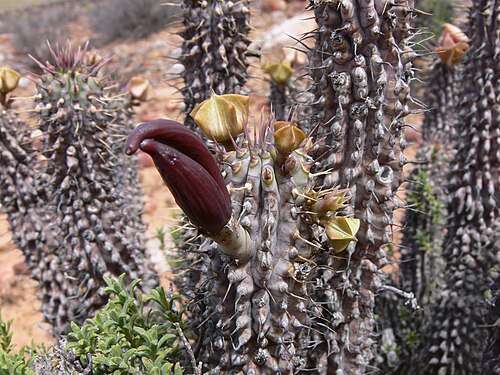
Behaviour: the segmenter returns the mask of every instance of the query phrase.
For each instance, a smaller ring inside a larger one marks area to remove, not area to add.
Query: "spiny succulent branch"
[[[311,0],[310,7],[314,12],[318,27],[313,33],[316,43],[309,53],[309,68],[313,83],[315,118],[313,124],[317,126],[320,143],[318,154],[321,155],[319,171],[325,171],[323,186],[338,186],[349,189],[352,197],[348,210],[361,224],[356,243],[351,244],[342,256],[325,260],[324,270],[318,280],[322,287],[317,293],[318,314],[323,315],[330,330],[323,334],[316,333],[318,344],[330,347],[327,373],[363,374],[372,356],[374,320],[374,297],[381,285],[379,269],[384,263],[385,256],[380,247],[390,242],[393,224],[393,210],[398,207],[396,192],[404,178],[403,167],[406,161],[402,151],[406,145],[403,132],[405,126],[404,117],[410,113],[410,82],[413,77],[412,60],[416,54],[410,39],[414,33],[409,22],[414,10],[412,1],[363,1],[339,0],[333,1]],[[310,358],[318,363],[327,358]],[[317,326],[317,332],[325,331]]]
[[[437,282],[437,277],[442,269],[436,262],[440,262],[443,237],[444,233],[441,229],[441,218],[445,216],[444,205],[446,195],[444,188],[450,160],[453,154],[452,143],[456,136],[456,131],[458,96],[457,86],[461,72],[460,60],[456,55],[452,64],[443,46],[439,46],[441,58],[432,66],[427,82],[427,110],[421,127],[423,144],[418,151],[416,157],[419,163],[411,171],[408,188],[409,194],[407,200],[409,208],[406,212],[404,234],[401,250],[401,273],[403,289],[414,292],[424,306],[428,303],[428,284]],[[444,39],[448,31],[446,30],[440,41]],[[452,52],[453,47],[449,46]]]
[[[117,276],[125,272],[129,278],[142,278],[146,290],[157,284],[157,278],[148,259],[144,253],[145,237],[137,191],[139,185],[133,163],[128,163],[116,141],[124,138],[130,124],[124,96],[105,91],[105,81],[98,78],[97,73],[103,61],[87,53],[86,47],[76,49],[68,48],[54,50],[52,61],[46,65],[40,64],[44,72],[38,87],[36,106],[39,118],[39,127],[42,133],[40,151],[45,160],[40,166],[41,172],[37,179],[48,193],[48,197],[43,203],[47,210],[53,212],[52,226],[54,237],[49,245],[53,250],[41,259],[36,267],[43,271],[40,288],[40,294],[45,320],[53,325],[53,334],[58,336],[67,332],[71,321],[81,323],[107,302],[102,290],[104,276]]]
[[[421,127],[423,143],[415,155],[418,162],[411,170],[407,187],[407,207],[400,250],[399,268],[393,282],[404,291],[413,293],[421,308],[417,311],[412,311],[408,306],[404,306],[400,298],[384,293],[377,300],[378,325],[383,337],[392,337],[392,342],[382,342],[378,344],[380,354],[376,360],[377,367],[386,373],[407,373],[419,363],[419,346],[424,327],[428,319],[433,292],[441,282],[444,265],[442,254],[444,234],[442,227],[442,219],[446,214],[444,208],[446,196],[444,189],[452,151],[452,143],[456,136],[455,128],[457,119],[456,108],[459,100],[457,86],[461,72],[460,62],[468,45],[468,38],[455,26],[447,24],[436,48],[440,56],[431,66],[426,82],[426,100],[427,110]]]
[[[486,344],[485,327],[483,317],[485,306],[485,293],[490,283],[491,271],[500,254],[498,235],[499,206],[500,192],[497,185],[500,178],[500,111],[498,87],[499,78],[500,35],[498,22],[500,5],[496,0],[481,0],[473,3],[469,19],[470,50],[464,61],[464,72],[460,86],[459,119],[457,129],[458,133],[455,156],[451,162],[451,171],[448,177],[447,189],[448,193],[446,227],[443,256],[446,265],[440,290],[436,294],[436,299],[432,306],[432,319],[429,323],[424,340],[425,346],[422,351],[422,374],[468,374],[481,372],[481,360]]]
[[[248,49],[250,42],[248,35],[250,30],[249,21],[250,13],[248,0],[243,0],[234,2],[219,0],[184,0],[182,4],[184,15],[183,21],[184,29],[181,33],[183,40],[180,62],[185,67],[181,75],[184,81],[184,85],[181,91],[184,97],[185,106],[184,111],[187,115],[201,102],[208,99],[213,91],[217,94],[240,94],[248,78],[247,70],[248,66],[247,58],[250,53]],[[198,130],[190,118],[186,116],[186,124],[194,130]]]
[[[315,323],[318,328],[323,318],[315,314],[314,281],[318,271],[316,261],[342,252],[356,237],[359,220],[345,216],[345,209],[349,200],[348,191],[340,189],[317,191],[312,189],[314,176],[308,173],[314,162],[308,155],[314,145],[295,124],[266,122],[252,135],[246,124],[233,123],[249,117],[245,112],[242,116],[235,116],[234,111],[249,109],[241,106],[243,99],[236,95],[225,95],[223,99],[233,106],[219,107],[219,111],[203,113],[198,112],[193,116],[207,134],[219,134],[212,139],[221,143],[228,135],[217,131],[223,123],[231,125],[225,132],[242,128],[242,134],[224,151],[220,145],[219,155],[231,197],[232,210],[229,220],[219,206],[219,201],[226,202],[226,192],[211,187],[219,177],[211,173],[212,167],[205,165],[211,157],[207,149],[200,160],[196,151],[203,143],[198,141],[187,147],[176,140],[173,134],[186,129],[165,120],[158,120],[141,125],[130,135],[128,145],[138,144],[142,150],[156,154],[155,163],[165,181],[192,223],[208,238],[197,251],[202,254],[199,263],[187,266],[197,276],[188,282],[198,282],[189,292],[193,329],[198,336],[197,352],[211,374],[227,374],[237,371],[256,374],[291,373],[302,370],[312,370],[305,361],[305,353],[314,345],[310,330]],[[222,99],[216,95],[206,105],[209,109]],[[329,249],[320,245],[322,236],[329,241]],[[164,144],[151,150],[150,142],[156,142]],[[223,225],[222,229],[206,227],[216,223]],[[175,149],[178,156],[174,161],[171,157]],[[194,195],[200,195],[203,199],[202,205]],[[214,217],[214,212],[219,212],[219,218]]]
[[[406,162],[401,150],[406,146],[403,135],[404,117],[411,112],[407,101],[410,81],[412,77],[411,61],[415,54],[411,47],[409,18],[412,11],[412,2],[404,1],[391,2],[375,1],[360,5],[353,1],[312,1],[310,6],[315,12],[318,28],[315,32],[316,45],[309,53],[310,64],[309,68],[313,78],[316,97],[318,136],[325,136],[323,151],[327,150],[329,154],[321,160],[323,170],[334,169],[324,182],[327,186],[337,183],[351,188],[353,192],[356,216],[362,218],[359,246],[363,247],[370,246],[377,248],[389,241],[387,226],[392,223],[393,195],[403,179],[402,166]]]
[[[27,265],[31,272],[31,276],[39,282],[44,278],[43,270],[38,267],[47,252],[52,251],[47,245],[53,237],[52,232],[53,215],[43,207],[42,201],[48,200],[47,193],[37,182],[36,176],[34,151],[27,136],[27,126],[22,123],[10,107],[9,93],[16,87],[20,77],[18,73],[9,69],[0,68],[0,91],[3,95],[3,102],[0,107],[0,197],[3,210],[7,215],[14,243],[23,253]]]
[[[134,153],[139,149],[151,155],[162,178],[172,192],[177,203],[194,225],[207,234],[219,233],[229,220],[231,215],[230,199],[225,184],[215,160],[201,140],[192,132],[173,121],[165,120],[156,120],[143,124],[136,128],[129,137],[126,143],[126,151],[129,155]],[[204,183],[192,183],[200,179]],[[212,198],[207,201],[207,196]]]

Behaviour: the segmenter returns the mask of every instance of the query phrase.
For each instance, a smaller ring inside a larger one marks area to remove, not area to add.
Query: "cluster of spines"
[[[80,323],[107,302],[102,292],[103,276],[117,276],[125,271],[130,278],[142,278],[146,289],[157,284],[156,276],[144,252],[145,236],[137,200],[137,181],[131,181],[136,173],[128,170],[134,166],[127,163],[116,145],[116,137],[124,137],[124,132],[127,108],[123,97],[106,93],[103,84],[97,77],[97,72],[102,63],[87,55],[86,47],[76,50],[69,48],[54,52],[52,64],[42,66],[44,73],[38,86],[39,93],[36,98],[36,108],[39,118],[39,127],[42,133],[40,151],[45,161],[41,163],[38,181],[44,181],[48,199],[42,203],[54,216],[50,226],[54,237],[49,245],[52,250],[43,256],[36,267],[44,271],[40,283],[40,294],[45,320],[53,325],[52,332],[57,336],[67,332],[71,321]]]

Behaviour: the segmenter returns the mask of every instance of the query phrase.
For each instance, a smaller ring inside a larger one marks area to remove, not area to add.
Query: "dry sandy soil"
[[[178,68],[164,56],[176,55],[181,40],[175,35],[178,28],[174,26],[141,41],[124,43],[114,43],[105,47],[102,54],[113,53],[114,63],[119,69],[125,66],[139,68],[143,76],[152,82],[156,94],[154,99],[138,108],[136,112],[137,122],[155,117],[181,118],[180,98],[168,77],[170,73],[175,73]],[[23,260],[21,252],[15,248],[11,241],[6,219],[3,215],[0,219],[0,306],[4,320],[14,318],[12,329],[14,333],[14,342],[19,345],[33,343],[50,343],[52,339],[41,323],[42,317],[38,311],[39,305],[36,296],[36,283],[23,274]],[[305,3],[294,3],[294,8],[288,8],[285,12],[256,9],[257,17],[253,17],[253,40],[263,48],[263,57],[270,59],[279,59],[283,54],[294,55],[292,48],[279,53],[279,46],[290,46],[294,43],[285,33],[298,36],[314,27],[312,20],[306,20],[310,15],[302,13]],[[144,218],[149,226],[150,249],[158,249],[158,242],[153,238],[157,228],[174,226],[175,220],[171,217],[179,211],[166,187],[164,187],[154,168],[143,163],[141,179],[146,207]],[[254,78],[249,84],[252,91],[251,100],[254,113],[260,113],[260,107],[266,103],[265,91],[268,84],[260,78]],[[153,251],[164,284],[168,284],[169,277],[171,273],[163,253],[157,251]],[[21,57],[14,55],[9,45],[9,35],[0,35],[0,51],[7,51],[7,62],[16,65]],[[83,21],[72,26],[72,39],[79,42],[88,38],[89,30]],[[33,86],[26,79],[16,94],[30,96],[33,92]],[[250,72],[255,76],[259,75],[259,62],[255,62]],[[305,57],[295,56],[300,61],[305,63]],[[410,121],[418,124],[421,118],[415,118]],[[283,18],[293,18],[287,22],[283,22]],[[414,153],[410,150],[410,158]]]

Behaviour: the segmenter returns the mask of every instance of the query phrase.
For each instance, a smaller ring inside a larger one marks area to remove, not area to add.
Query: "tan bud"
[[[242,134],[248,117],[249,105],[249,97],[235,94],[220,95],[213,93],[210,99],[204,101],[194,108],[190,115],[208,138],[223,144],[231,150],[231,139],[236,139],[238,135]]]
[[[151,99],[154,95],[153,89],[149,81],[140,77],[132,77],[128,83],[129,91],[131,95],[134,99],[138,99],[140,101],[147,101]]]
[[[298,148],[304,140],[306,138],[306,134],[300,129],[298,127],[296,122],[290,123],[283,121],[276,121],[274,125],[275,129],[274,136],[274,143],[276,148],[279,152],[287,154],[292,152]]]
[[[439,46],[437,48],[440,57],[449,69],[460,62],[464,56],[469,46],[469,39],[461,29],[449,23],[445,23],[443,33],[438,42]]]
[[[86,64],[90,66],[91,66],[97,63],[102,60],[102,58],[97,51],[88,51],[86,54]]]
[[[350,218],[339,216],[337,216],[330,219],[325,227],[325,232],[335,252],[340,252],[346,249],[350,242],[357,241],[356,234],[358,232],[360,225],[360,220],[356,218]]]
[[[346,208],[346,202],[350,199],[349,190],[347,189],[335,189],[321,197],[312,205],[311,210],[313,212],[317,215],[320,220],[324,217],[328,215],[329,213],[336,212],[345,208]]]
[[[6,94],[14,90],[17,86],[21,77],[21,76],[17,71],[4,67],[0,68],[0,94]]]
[[[285,85],[289,78],[292,76],[293,72],[290,61],[285,60],[278,63],[267,63],[263,64],[262,68],[265,73],[269,74],[272,80],[282,85]]]

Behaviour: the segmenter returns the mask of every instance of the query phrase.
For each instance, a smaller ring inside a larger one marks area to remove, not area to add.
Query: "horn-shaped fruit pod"
[[[230,197],[222,176],[215,160],[205,145],[197,135],[179,123],[169,120],[159,119],[141,124],[132,132],[127,140],[125,148],[128,155],[135,153],[139,148],[151,156],[163,180],[170,190],[175,200],[194,226],[198,228],[202,233],[214,239],[220,246],[221,252],[241,262],[247,261],[251,255],[249,251],[250,243],[247,232],[236,222],[231,220],[232,210]]]

